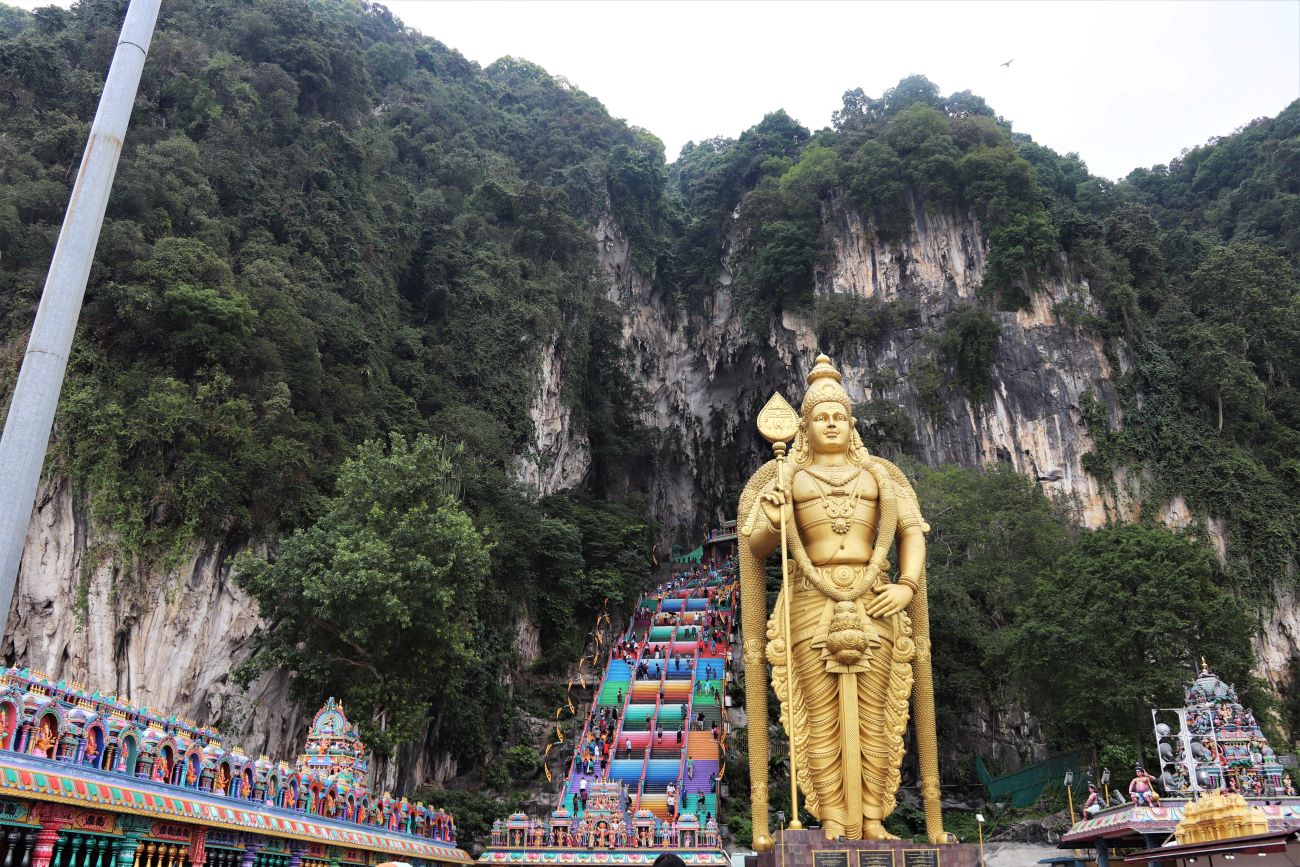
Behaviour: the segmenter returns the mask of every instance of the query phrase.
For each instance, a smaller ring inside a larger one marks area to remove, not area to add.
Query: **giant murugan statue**
[[[827,838],[891,839],[882,822],[895,808],[911,696],[928,837],[936,843],[950,839],[942,829],[925,584],[925,535],[928,530],[911,485],[896,465],[868,453],[856,431],[850,399],[828,357],[820,355],[811,373],[799,416],[777,395],[759,417],[759,427],[778,455],[755,473],[741,495],[739,507],[742,621],[755,849],[770,849],[767,776],[769,751],[766,664],[771,664],[773,688],[781,703],[781,721],[792,743],[791,764],[808,811],[820,819]],[[777,549],[788,552],[784,585],[770,620],[767,612],[764,560]],[[891,579],[889,551],[897,543],[897,579]],[[794,444],[788,461],[784,459],[785,443],[793,435]]]

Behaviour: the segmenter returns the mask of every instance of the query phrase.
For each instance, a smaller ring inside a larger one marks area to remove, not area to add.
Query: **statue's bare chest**
[[[877,482],[870,473],[859,467],[815,467],[802,469],[794,476],[793,489],[796,522],[802,535],[810,541],[832,537],[855,537],[862,543],[874,538],[879,492]]]

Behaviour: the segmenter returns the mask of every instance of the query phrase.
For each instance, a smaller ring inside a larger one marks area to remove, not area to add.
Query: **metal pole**
[[[0,618],[6,617],[11,605],[20,559],[83,297],[123,141],[159,9],[161,0],[131,0],[71,195],[0,441]],[[0,637],[5,623],[0,619]]]

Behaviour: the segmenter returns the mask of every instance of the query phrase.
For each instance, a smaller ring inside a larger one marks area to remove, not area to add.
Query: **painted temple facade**
[[[1161,781],[1168,794],[1184,794],[1192,791],[1193,768],[1198,788],[1205,790],[1223,789],[1249,797],[1295,796],[1296,790],[1288,772],[1283,768],[1251,709],[1241,705],[1234,685],[1226,683],[1211,671],[1203,659],[1198,678],[1185,688],[1185,707],[1183,711],[1188,729],[1192,763],[1187,762],[1186,747],[1178,740],[1157,742],[1162,768]]]
[[[1172,865],[1181,862],[1176,852],[1189,847],[1166,845],[1172,835],[1178,834],[1186,818],[1191,825],[1205,820],[1199,813],[1218,811],[1228,800],[1239,802],[1243,811],[1248,810],[1255,832],[1240,838],[1243,852],[1264,856],[1287,845],[1273,840],[1300,832],[1300,801],[1289,770],[1280,763],[1251,709],[1242,705],[1234,686],[1215,675],[1203,659],[1197,676],[1184,688],[1184,707],[1152,711],[1159,767],[1154,775],[1158,790],[1154,798],[1131,798],[1084,813],[1061,838],[1061,848],[1094,847],[1098,867],[1120,862],[1116,850],[1146,850],[1129,855],[1128,860]],[[1211,844],[1229,857],[1237,844],[1231,839],[1215,839]],[[1246,846],[1261,841],[1264,848]],[[1207,854],[1189,851],[1188,857]]]
[[[0,858],[5,867],[261,867],[362,867],[396,859],[420,866],[470,861],[455,844],[455,823],[447,812],[368,790],[366,750],[340,703],[330,699],[314,717],[304,750],[293,764],[249,757],[236,747],[226,747],[219,731],[148,709],[31,671],[11,669],[0,675]]]

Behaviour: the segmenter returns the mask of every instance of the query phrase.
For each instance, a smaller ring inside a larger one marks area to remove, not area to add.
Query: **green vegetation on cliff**
[[[604,596],[616,611],[648,573],[649,523],[633,482],[645,474],[651,443],[640,423],[641,397],[627,375],[617,312],[604,297],[587,228],[605,203],[606,164],[647,143],[581,91],[526,62],[506,58],[483,70],[437,42],[406,30],[381,7],[358,3],[306,4],[295,0],[177,1],[163,5],[98,251],[57,423],[55,464],[89,500],[93,517],[130,555],[165,559],[198,537],[239,544],[295,531],[272,566],[250,567],[245,579],[271,625],[254,665],[287,664],[309,705],[328,692],[377,712],[361,722],[366,741],[388,750],[454,702],[459,724],[435,731],[430,741],[472,759],[498,742],[509,723],[498,684],[516,652],[507,635],[522,612],[541,626],[543,664],[573,659]],[[0,20],[0,399],[6,398],[30,323],[125,3],[98,0]],[[541,500],[514,482],[516,462],[534,440],[530,408],[539,387],[537,360],[549,344],[562,345],[561,396],[591,444],[593,466],[585,489]],[[421,560],[444,536],[467,539],[456,563]],[[406,570],[354,569],[366,534],[374,551]],[[450,473],[459,479],[460,506],[427,499]],[[446,599],[422,575],[448,569],[463,583]],[[399,525],[463,513],[471,523],[430,521],[417,536],[397,536]],[[442,656],[443,629],[457,630],[474,651]],[[385,531],[365,504],[368,489],[375,507],[405,514]],[[456,447],[453,470],[422,437],[431,434]],[[352,649],[326,648],[330,628],[347,635]]]

